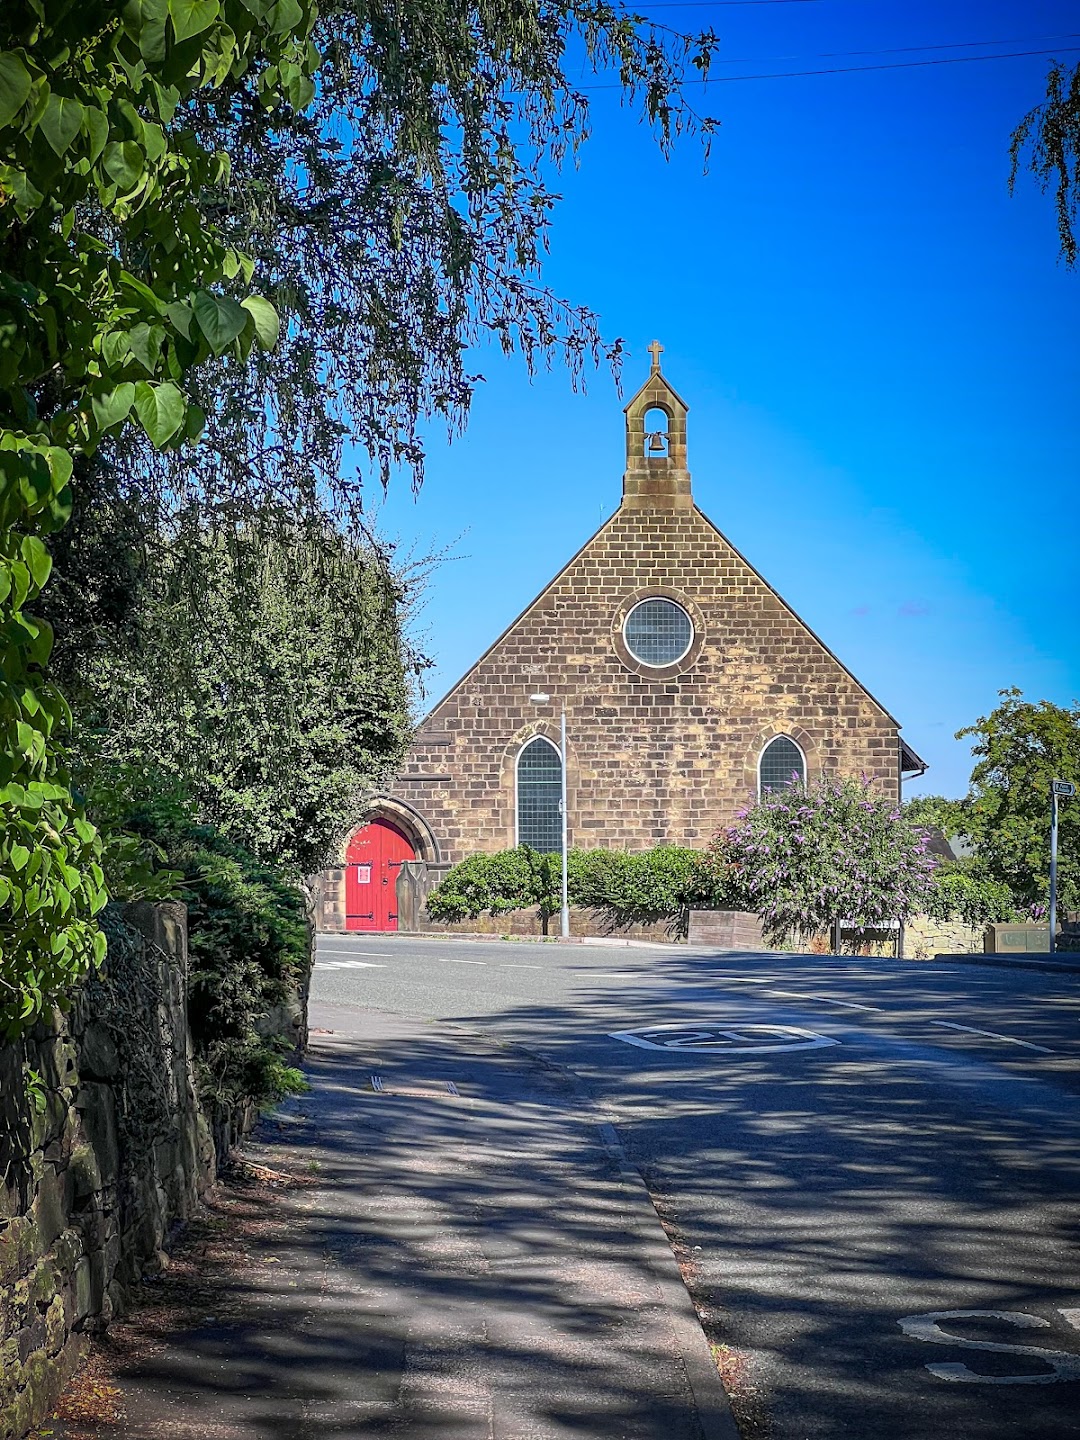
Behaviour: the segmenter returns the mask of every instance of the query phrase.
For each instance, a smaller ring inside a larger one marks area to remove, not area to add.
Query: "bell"
[[[666,445],[666,436],[664,432],[652,432],[649,437],[648,451],[664,453]]]

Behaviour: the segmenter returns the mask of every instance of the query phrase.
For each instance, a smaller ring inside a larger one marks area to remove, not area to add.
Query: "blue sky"
[[[904,726],[905,738],[932,766],[909,790],[963,794],[972,761],[952,732],[992,708],[1000,687],[1067,704],[1080,694],[1077,585],[1078,457],[1080,453],[1080,276],[1059,264],[1052,202],[1027,181],[1009,199],[1007,145],[1013,124],[1043,93],[1049,56],[709,85],[700,106],[723,121],[706,174],[696,142],[683,143],[669,162],[610,90],[595,92],[594,132],[577,170],[563,173],[546,278],[558,291],[599,311],[605,333],[629,345],[623,388],[631,394],[648,370],[647,342],[661,339],[665,372],[690,405],[690,459],[696,502]],[[466,435],[450,445],[432,435],[427,482],[415,500],[400,480],[381,508],[380,527],[406,549],[455,551],[432,575],[418,629],[436,667],[428,676],[429,701],[435,701],[618,505],[623,464],[622,403],[607,372],[594,374],[584,396],[558,371],[529,380],[522,364],[483,351],[475,362],[484,375]],[[1047,40],[1080,29],[1072,1],[902,3],[897,0],[809,0],[799,3],[656,7],[657,19],[687,28],[712,24],[723,39],[721,76],[1048,48],[1074,62],[1080,38]],[[823,59],[829,52],[902,52]]]

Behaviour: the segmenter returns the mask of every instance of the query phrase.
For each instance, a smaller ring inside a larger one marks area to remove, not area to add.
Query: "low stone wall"
[[[107,965],[83,986],[68,1017],[40,1026],[16,1044],[0,1046],[0,1440],[16,1440],[46,1417],[84,1352],[88,1333],[105,1326],[143,1273],[158,1267],[169,1230],[196,1210],[200,1194],[215,1176],[215,1149],[197,1097],[188,1035],[186,907],[142,904],[124,907],[113,921]],[[40,1075],[41,1089],[26,1084],[28,1070]]]
[[[924,916],[914,916],[904,927],[904,957],[911,959],[931,959],[937,954],[964,954],[983,953],[985,946],[986,926],[972,926],[958,920],[940,921]]]
[[[512,911],[499,917],[482,916],[457,922],[433,922],[424,912],[418,929],[421,934],[453,933],[539,937],[543,929],[534,911]],[[591,910],[570,907],[570,934],[575,937],[629,939],[654,943],[675,943],[675,938],[664,921],[652,924],[638,923],[615,930],[605,926]],[[556,914],[549,919],[548,933],[556,938],[560,932],[560,916]]]

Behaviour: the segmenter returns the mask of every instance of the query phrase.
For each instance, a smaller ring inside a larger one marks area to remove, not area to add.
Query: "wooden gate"
[[[415,858],[413,847],[405,835],[390,822],[380,818],[372,821],[354,834],[347,847],[345,881],[346,903],[346,929],[384,931],[397,929],[397,906],[396,885],[402,862]]]

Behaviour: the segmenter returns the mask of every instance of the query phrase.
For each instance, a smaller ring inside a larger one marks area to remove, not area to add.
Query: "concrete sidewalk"
[[[122,1382],[125,1420],[107,1429],[118,1440],[295,1440],[384,1436],[420,1440],[738,1440],[720,1381],[661,1227],[639,1177],[624,1166],[612,1129],[595,1123],[556,1072],[456,1031],[356,1009],[316,1008],[310,1062],[311,1094],[289,1104],[245,1146],[245,1156],[262,1165],[310,1164],[317,1181],[280,1197],[291,1212],[287,1241],[261,1256],[226,1318],[202,1324],[136,1364]]]

